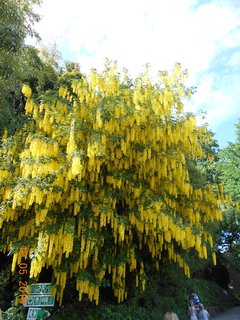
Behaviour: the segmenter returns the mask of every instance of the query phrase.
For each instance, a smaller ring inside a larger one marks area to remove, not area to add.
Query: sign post
[[[50,283],[35,283],[37,284],[32,284],[30,287],[30,295],[27,301],[23,306],[25,307],[29,307],[27,318],[26,320],[44,319],[51,315],[50,314],[47,310],[40,308],[34,308],[37,307],[50,307],[54,306],[55,301],[55,297],[52,294],[52,284]]]
[[[42,294],[46,295],[47,294],[51,294],[52,292],[52,284],[50,283],[35,283],[37,284],[32,284],[30,287],[30,294],[33,295],[38,294]]]
[[[25,320],[27,320],[44,319],[50,316],[50,312],[44,309],[38,308],[29,308],[28,310],[27,319]]]
[[[22,305],[25,307],[31,307],[52,306],[50,307],[54,306],[55,298],[50,295],[30,295],[30,296],[25,304]]]

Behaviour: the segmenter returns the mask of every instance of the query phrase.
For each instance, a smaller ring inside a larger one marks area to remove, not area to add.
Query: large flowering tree
[[[67,279],[74,276],[80,300],[83,294],[87,294],[90,300],[99,301],[99,289],[104,283],[106,276],[110,278],[114,294],[120,303],[127,297],[126,273],[132,273],[136,278],[136,284],[144,289],[146,281],[143,250],[148,252],[158,267],[163,254],[183,268],[186,277],[190,275],[189,267],[181,254],[191,248],[196,250],[200,258],[207,258],[208,248],[213,245],[211,236],[206,230],[206,225],[221,218],[218,202],[219,196],[214,185],[206,184],[199,190],[191,182],[185,161],[207,157],[200,145],[208,136],[205,127],[197,127],[194,116],[184,113],[181,99],[191,95],[191,91],[184,86],[185,73],[176,65],[172,74],[159,73],[159,81],[152,84],[147,71],[132,82],[124,71],[120,75],[115,64],[107,64],[105,69],[100,75],[93,69],[87,77],[75,77],[73,70],[71,86],[67,83],[56,91],[48,91],[43,98],[33,95],[30,87],[24,85],[23,92],[27,98],[26,110],[29,120],[25,127],[12,137],[2,139],[0,170],[0,194],[1,204],[0,213],[1,241],[0,251],[13,253],[12,272],[16,271],[16,265],[21,262],[20,247],[26,246],[30,264],[30,278],[37,279],[43,267],[51,267],[53,271],[53,281],[57,287],[57,296],[61,303]],[[212,258],[215,264],[215,253]]]

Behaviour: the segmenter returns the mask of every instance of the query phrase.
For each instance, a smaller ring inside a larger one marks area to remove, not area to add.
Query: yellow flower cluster
[[[187,94],[178,79],[179,71],[177,66],[172,77],[163,79],[163,83],[167,84],[167,88],[159,90],[150,81],[146,75],[138,79],[134,87],[122,85],[115,65],[101,74],[91,70],[89,79],[84,78],[72,85],[72,91],[62,87],[59,90],[59,100],[38,105],[31,100],[31,88],[24,86],[23,91],[27,98],[26,113],[33,116],[34,123],[16,135],[16,144],[3,152],[10,164],[18,164],[11,170],[6,166],[0,168],[0,183],[5,184],[0,189],[0,197],[4,210],[0,219],[0,227],[7,241],[3,251],[9,251],[14,242],[24,238],[35,240],[35,244],[29,251],[31,262],[30,277],[38,277],[43,267],[52,267],[54,272],[54,281],[59,288],[57,297],[61,303],[67,277],[76,277],[80,301],[84,293],[97,304],[99,300],[99,287],[106,273],[110,274],[114,293],[119,303],[127,297],[126,284],[126,269],[136,274],[136,285],[144,289],[146,284],[144,262],[137,261],[135,245],[140,251],[143,247],[148,249],[158,269],[163,252],[167,253],[168,259],[179,264],[186,276],[190,276],[189,267],[180,254],[182,250],[196,250],[200,258],[207,258],[208,254],[207,246],[213,246],[212,238],[205,230],[205,224],[222,218],[218,201],[224,201],[221,190],[215,195],[214,191],[215,186],[207,185],[201,189],[196,189],[190,182],[186,161],[204,157],[204,153],[199,142],[204,136],[203,128],[196,128],[195,117],[186,117],[182,111],[181,98]],[[90,270],[96,280],[77,276]],[[13,257],[12,270],[14,272],[19,256],[16,252]],[[68,266],[68,273],[63,266],[63,257]],[[63,103],[64,99],[74,107],[69,108]],[[13,240],[11,234],[16,234],[17,238]],[[212,258],[216,264],[216,257],[213,253]],[[19,226],[22,217],[25,222]],[[8,143],[6,138],[3,145]]]
[[[28,98],[30,98],[32,94],[32,90],[31,89],[28,85],[24,84],[22,88],[22,93]]]
[[[45,264],[45,260],[47,252],[48,246],[49,236],[45,233],[44,235],[41,231],[38,236],[37,253],[34,254],[34,257],[31,263],[30,273],[30,277],[37,277],[41,271]]]
[[[56,281],[56,286],[59,286],[60,288],[60,290],[56,290],[56,297],[59,301],[60,304],[62,304],[63,295],[64,289],[66,285],[67,277],[67,272],[55,272],[54,274]]]
[[[11,173],[7,170],[0,170],[0,182],[2,182],[8,179],[11,175]]]
[[[95,301],[95,302],[98,306],[99,300],[99,287],[90,282],[91,281],[85,280],[77,280],[77,283],[76,287],[79,292],[79,298],[80,302],[82,300],[82,296],[84,293],[87,294],[90,301]]]

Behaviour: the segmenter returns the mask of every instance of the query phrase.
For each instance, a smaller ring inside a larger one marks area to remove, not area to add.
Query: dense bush
[[[81,318],[88,320],[158,320],[163,318],[164,313],[170,310],[174,310],[178,315],[180,320],[187,320],[187,289],[193,287],[199,295],[206,307],[219,305],[221,300],[221,288],[217,286],[214,282],[201,278],[196,278],[186,279],[182,271],[173,264],[168,264],[160,272],[149,274],[149,280],[144,293],[137,289],[133,289],[127,302],[120,304],[115,303],[115,301],[101,301],[100,306],[97,307],[87,302],[75,303],[70,303],[64,306],[53,309],[53,315],[51,319],[58,320],[66,319],[71,316],[71,320],[79,320]]]

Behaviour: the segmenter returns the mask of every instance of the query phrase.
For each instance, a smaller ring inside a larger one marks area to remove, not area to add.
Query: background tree
[[[239,265],[240,253],[239,247],[240,233],[239,227],[240,219],[239,203],[240,199],[240,135],[240,121],[236,126],[237,129],[236,134],[237,132],[236,142],[233,143],[229,143],[227,147],[221,150],[219,154],[219,162],[217,166],[219,173],[220,178],[224,185],[224,189],[226,193],[232,197],[233,203],[231,206],[224,207],[223,214],[223,220],[220,225],[221,235],[219,242],[220,248],[225,251],[227,251],[232,254],[233,258],[233,262],[237,265]]]
[[[27,98],[26,114],[33,119],[11,138],[3,139],[1,153],[1,250],[13,253],[12,273],[20,261],[19,250],[20,244],[29,247],[28,256],[31,262],[30,277],[36,280],[43,267],[51,267],[60,302],[68,278],[74,277],[80,300],[83,294],[87,294],[90,300],[99,301],[99,288],[109,283],[119,303],[126,297],[128,290],[125,276],[131,274],[137,286],[146,287],[145,263],[151,261],[158,267],[162,258],[178,263],[188,277],[190,273],[188,263],[183,258],[185,250],[194,249],[200,258],[207,258],[208,253],[216,260],[211,236],[206,230],[206,225],[221,218],[217,196],[213,191],[214,185],[205,184],[203,188],[197,188],[191,182],[186,164],[186,158],[193,159],[205,157],[200,142],[205,139],[206,127],[196,127],[195,118],[184,113],[181,98],[190,95],[192,91],[184,87],[184,73],[177,64],[172,74],[160,73],[159,83],[152,84],[146,72],[133,81],[124,74],[122,79],[117,71],[116,65],[107,63],[104,72],[100,75],[93,69],[88,78],[81,75],[76,70],[68,71],[72,84],[70,88],[68,83],[56,90],[47,91],[40,104],[37,93],[33,95],[31,88],[25,85],[22,90]]]
[[[26,46],[25,42],[26,36],[38,37],[37,33],[34,30],[34,23],[39,22],[39,16],[34,12],[33,7],[35,5],[39,5],[41,1],[37,0],[21,0],[17,1],[13,0],[2,0],[0,4],[0,110],[1,114],[0,125],[0,135],[6,127],[10,133],[20,126],[22,122],[22,117],[21,112],[23,109],[23,104],[21,92],[21,88],[24,80],[27,78],[30,68],[28,64],[33,53],[31,47]]]
[[[218,164],[218,169],[220,173],[220,178],[224,184],[224,188],[227,193],[231,195],[233,201],[240,202],[240,192],[239,194],[240,186],[240,121],[236,126],[237,129],[236,134],[237,132],[236,142],[232,143],[230,142],[226,148],[222,149],[219,155],[220,159],[219,166]]]

